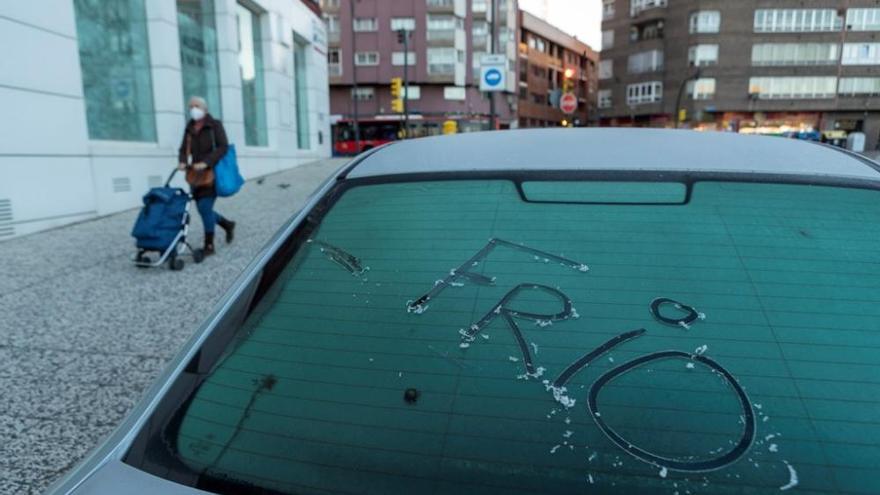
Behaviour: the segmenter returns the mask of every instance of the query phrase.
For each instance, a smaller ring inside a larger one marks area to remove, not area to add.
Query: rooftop
[[[537,129],[471,133],[432,137],[396,142],[369,155],[347,174],[349,178],[428,172],[499,171],[523,170],[590,171],[604,170],[749,173],[820,176],[867,180],[880,182],[880,165],[844,151],[800,140],[717,132],[702,133],[686,130],[601,128],[581,129]]]

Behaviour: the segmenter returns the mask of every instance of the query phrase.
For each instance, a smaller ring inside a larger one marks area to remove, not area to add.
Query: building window
[[[471,4],[472,8],[472,12],[477,13],[483,13],[488,11],[488,0],[472,0]]]
[[[407,100],[420,100],[420,86],[409,85],[411,86],[405,86],[404,89]]]
[[[880,77],[845,77],[840,79],[839,86],[839,94],[846,96],[868,95],[875,96],[880,95]]]
[[[880,31],[880,8],[851,8],[847,10],[846,21],[847,29],[851,31]]]
[[[397,66],[403,66],[405,61],[404,58],[404,52],[392,52],[392,65]],[[411,66],[416,64],[416,52],[407,52],[406,63]]]
[[[833,97],[836,91],[837,78],[832,76],[808,76],[806,77],[751,77],[749,84],[749,94],[759,99],[810,99],[829,98]]]
[[[307,75],[307,58],[306,42],[295,36],[294,39],[294,84],[296,107],[297,143],[299,149],[310,149],[310,144],[309,115],[307,83],[308,79]]]
[[[472,44],[475,46],[486,46],[488,41],[489,29],[488,22],[484,21],[474,20],[472,26]]]
[[[427,17],[427,30],[442,31],[459,29],[463,28],[463,20],[457,16],[451,15],[441,15],[429,14]]]
[[[415,31],[415,19],[410,17],[398,17],[396,18],[391,18],[390,23],[390,27],[391,31],[398,31],[402,30],[409,31]]]
[[[691,14],[689,22],[689,31],[691,34],[700,33],[717,33],[720,31],[721,17],[721,13],[718,11],[699,11]]]
[[[663,83],[659,81],[651,81],[640,83],[627,85],[627,103],[630,105],[635,105],[662,101]]]
[[[426,37],[428,41],[432,41],[436,40],[443,41],[450,41],[455,39],[455,29],[463,29],[463,19],[452,15],[439,15],[429,14],[427,17],[427,30]]]
[[[114,0],[111,7],[104,2],[96,0],[74,0],[76,27],[89,138],[96,140],[142,141],[156,141],[156,132],[144,0]]]
[[[466,100],[466,90],[464,87],[454,86],[448,86],[444,88],[444,99],[449,100]]]
[[[343,72],[342,67],[342,54],[341,49],[335,48],[329,48],[328,51],[328,56],[329,76],[334,77],[341,76]]]
[[[598,107],[603,109],[612,107],[612,90],[608,89],[604,90],[598,90]]]
[[[529,48],[541,52],[547,52],[547,43],[541,38],[532,34],[529,35],[528,44]]]
[[[880,43],[845,43],[843,49],[843,55],[840,62],[844,65],[880,65]]]
[[[238,29],[238,55],[242,88],[243,113],[245,132],[245,144],[249,146],[264,146],[268,144],[263,73],[262,41],[259,15],[239,4],[235,6]]]
[[[667,4],[667,0],[630,0],[630,16],[637,16],[640,12],[655,8],[661,7],[665,7]]]
[[[377,18],[355,18],[353,24],[353,30],[356,32],[370,32],[377,31],[378,27]]]
[[[371,101],[374,99],[375,91],[373,87],[359,87],[357,88],[352,88],[351,92],[352,98],[358,101]]]
[[[613,60],[607,59],[609,60],[601,60],[599,63],[598,73],[598,77],[600,80],[607,79],[613,77]]]
[[[657,71],[663,69],[664,55],[662,50],[651,50],[644,52],[636,53],[628,57],[628,72],[634,74]]]
[[[689,66],[705,66],[716,65],[718,62],[718,57],[719,45],[715,44],[699,44],[701,45],[690,46],[688,53]]]
[[[220,95],[219,69],[217,55],[217,37],[214,20],[213,0],[177,0],[178,29],[180,42],[181,71],[183,84],[184,108],[190,97],[196,95],[204,97],[212,114],[217,118],[222,117]]]
[[[644,40],[664,38],[664,20],[657,20],[638,25],[634,25],[630,27],[630,42],[636,42]]]
[[[443,47],[441,48],[428,48],[426,53],[427,57],[428,69],[428,75],[441,75],[454,74],[457,61],[456,49],[449,47]]]
[[[454,0],[427,0],[427,7],[454,7]]]
[[[839,31],[842,26],[842,20],[836,9],[760,9],[755,11],[754,18],[754,32],[810,32]]]
[[[687,84],[687,90],[688,96],[695,100],[710,100],[714,98],[715,92],[716,80],[713,78],[700,78],[698,79],[689,81]]]
[[[601,50],[606,50],[612,48],[614,44],[614,30],[606,30],[602,32]]]
[[[321,0],[320,5],[322,9],[338,9],[340,5],[340,0]]]
[[[503,52],[503,50],[507,45],[507,43],[514,41],[514,31],[506,26],[501,26],[498,30],[498,37],[497,41],[499,48],[499,50]],[[488,36],[488,29],[487,34]]]
[[[615,14],[615,0],[603,0],[603,4],[602,17],[603,20],[608,20],[613,18]]]
[[[355,65],[360,66],[377,66],[379,63],[379,52],[356,52],[355,57]]]
[[[474,70],[476,77],[479,77],[479,72],[481,65],[481,60],[483,56],[485,56],[488,52],[472,52],[472,67]]]
[[[324,18],[328,33],[333,34],[340,33],[339,15],[324,14]]]
[[[752,52],[752,65],[757,66],[811,65],[829,65],[836,64],[838,60],[838,44],[834,43],[767,43],[753,45]]]

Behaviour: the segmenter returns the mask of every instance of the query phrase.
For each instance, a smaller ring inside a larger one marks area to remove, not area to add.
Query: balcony
[[[426,31],[426,39],[428,43],[433,46],[455,46],[456,29],[447,29],[445,30],[430,30]]]
[[[341,64],[337,63],[329,63],[328,66],[328,73],[329,77],[342,77],[342,68]]]
[[[665,8],[667,5],[667,0],[631,0],[630,17],[639,17],[644,12],[660,8]]]
[[[432,13],[446,13],[455,14],[455,0],[426,0],[427,12]]]
[[[634,43],[655,39],[663,39],[664,35],[665,23],[663,19],[656,19],[656,20],[645,22],[631,26],[630,31],[629,42]]]

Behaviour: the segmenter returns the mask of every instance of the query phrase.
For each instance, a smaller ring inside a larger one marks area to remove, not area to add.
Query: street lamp
[[[697,68],[696,72],[692,75],[684,79],[681,83],[678,93],[674,110],[675,114],[675,128],[680,128],[680,120],[681,115],[680,114],[681,100],[686,86],[688,82],[699,79],[701,74],[700,68]]]

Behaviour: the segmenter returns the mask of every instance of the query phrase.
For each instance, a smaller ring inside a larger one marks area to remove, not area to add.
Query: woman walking
[[[215,189],[213,168],[227,152],[228,142],[222,123],[209,114],[206,101],[202,97],[192,96],[188,105],[190,119],[187,124],[179,151],[179,170],[186,170],[186,179],[189,184],[204,226],[204,255],[215,254],[214,239],[215,224],[224,229],[227,244],[234,239],[235,222],[227,219],[214,211],[214,205],[217,197]]]

